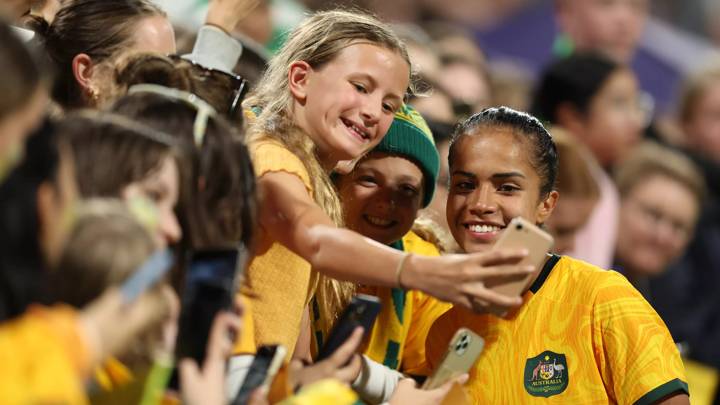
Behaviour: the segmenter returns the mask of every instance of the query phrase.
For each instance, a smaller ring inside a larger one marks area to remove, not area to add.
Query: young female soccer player
[[[441,316],[431,329],[426,344],[429,363],[436,366],[452,335],[461,326],[468,327],[485,338],[485,349],[471,372],[468,387],[475,403],[657,403],[688,404],[688,390],[680,356],[665,325],[651,307],[623,276],[613,271],[606,271],[570,257],[553,255],[533,274],[523,295],[524,304],[503,319],[487,314],[478,315],[456,306]],[[487,109],[463,122],[456,131],[449,155],[451,182],[447,208],[448,222],[456,242],[468,253],[488,251],[512,218],[520,216],[539,225],[544,223],[552,212],[558,198],[554,185],[558,168],[556,148],[549,134],[538,120],[527,114],[503,107]]]
[[[285,46],[270,63],[266,74],[246,103],[259,114],[250,131],[250,148],[257,175],[261,201],[259,249],[248,271],[246,285],[251,297],[256,327],[256,344],[284,344],[292,354],[299,332],[302,314],[314,292],[319,273],[333,278],[371,285],[417,289],[468,308],[481,308],[489,301],[508,307],[519,304],[521,298],[503,296],[486,289],[482,281],[489,275],[498,275],[496,265],[517,263],[523,252],[498,252],[440,258],[409,255],[376,243],[351,231],[337,228],[342,221],[339,200],[327,174],[341,161],[356,159],[380,142],[392,122],[395,112],[401,108],[410,77],[410,64],[403,45],[387,26],[368,16],[339,10],[315,14],[291,34]],[[353,293],[326,282],[326,296],[337,296],[339,304]],[[340,311],[336,308],[319,308],[327,320]],[[526,269],[516,267],[514,274],[528,273]]]

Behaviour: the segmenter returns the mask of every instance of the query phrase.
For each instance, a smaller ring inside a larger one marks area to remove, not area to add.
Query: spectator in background
[[[700,171],[688,158],[677,152],[649,141],[635,148],[633,153],[616,168],[615,178],[621,197],[620,221],[623,231],[618,234],[616,253],[616,263],[618,268],[649,301],[666,299],[664,297],[650,297],[648,280],[663,273],[668,266],[680,258],[694,233],[705,192],[704,180]]]
[[[631,70],[599,54],[579,52],[556,61],[545,70],[540,79],[535,92],[532,111],[540,118],[565,129],[588,147],[601,166],[608,169],[640,140],[644,116],[639,104],[637,82]],[[617,233],[619,198],[616,188],[606,172],[595,169],[592,174],[600,189],[600,199],[585,227],[578,233],[574,256],[604,268],[609,268],[612,264]]]
[[[597,53],[584,53],[578,52],[570,56],[557,60],[545,69],[539,80],[533,103],[533,110],[543,119],[563,127],[575,136],[589,148],[602,167],[609,169],[641,139],[643,126],[647,117],[640,100],[637,79],[630,69]]]
[[[634,55],[642,34],[649,11],[649,0],[555,0],[557,22],[566,37],[567,45],[572,49],[580,51],[600,51],[620,63],[629,63]]]
[[[600,191],[592,172],[597,164],[587,149],[571,135],[558,127],[550,129],[558,154],[559,164],[557,182],[557,187],[560,197],[552,214],[545,223],[547,229],[554,237],[553,251],[559,254],[568,254],[575,250],[576,238],[578,232],[585,226],[600,198]]]
[[[105,102],[108,93],[107,88],[112,82],[111,77],[112,69],[118,56],[129,50],[166,53],[175,53],[175,41],[173,29],[164,13],[149,0],[126,0],[109,2],[101,0],[75,0],[67,2],[60,10],[51,24],[40,16],[36,17],[31,25],[39,38],[47,55],[48,61],[58,74],[52,96],[64,108],[93,107],[101,105]]]
[[[392,27],[396,33],[405,43],[415,73],[424,78],[434,82],[438,81],[441,74],[441,62],[438,54],[438,50],[433,42],[431,37],[419,26],[411,24],[396,24]]]
[[[720,369],[720,348],[717,344],[720,339],[720,297],[717,293],[717,287],[720,283],[720,118],[720,66],[716,65],[707,68],[686,79],[682,90],[679,111],[679,120],[684,133],[683,146],[702,171],[706,180],[708,191],[695,235],[685,255],[664,274],[650,282],[650,289],[656,301],[654,305],[667,324],[676,341],[682,341],[687,344],[689,357]]]
[[[433,199],[430,205],[422,211],[422,215],[430,219],[441,227],[449,234],[449,229],[445,213],[449,180],[448,158],[450,138],[454,124],[457,121],[452,100],[449,94],[440,86],[436,84],[428,83],[431,87],[430,91],[422,96],[413,96],[408,102],[425,117],[433,135],[436,147],[440,157],[440,167]],[[449,250],[454,250],[456,246],[451,246]],[[448,245],[455,245],[453,241]],[[447,238],[449,242],[451,238]]]

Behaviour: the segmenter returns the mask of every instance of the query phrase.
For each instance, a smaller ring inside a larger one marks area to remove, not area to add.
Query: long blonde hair
[[[291,33],[285,45],[271,61],[263,77],[244,103],[244,107],[260,112],[249,131],[249,143],[269,138],[279,142],[298,157],[303,163],[311,179],[314,200],[338,226],[343,226],[342,208],[336,190],[318,157],[316,147],[310,136],[296,125],[291,113],[293,99],[289,88],[288,67],[295,61],[304,61],[316,70],[330,62],[345,48],[355,43],[362,42],[375,44],[396,52],[410,65],[410,60],[404,44],[388,25],[367,14],[341,10],[315,13]],[[319,306],[321,330],[327,331],[343,307],[348,303],[355,291],[354,283],[341,282],[321,275],[316,295]]]

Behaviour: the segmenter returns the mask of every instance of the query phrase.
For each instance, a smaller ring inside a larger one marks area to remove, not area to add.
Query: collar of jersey
[[[530,287],[529,289],[533,294],[537,294],[540,289],[545,282],[550,273],[559,260],[560,260],[561,256],[554,254],[552,254],[545,263],[537,278]]]

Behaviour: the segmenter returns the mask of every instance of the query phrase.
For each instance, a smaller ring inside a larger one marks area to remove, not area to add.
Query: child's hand
[[[241,320],[239,316],[228,312],[221,312],[216,316],[211,329],[206,357],[201,370],[193,359],[182,359],[179,365],[181,395],[184,403],[192,405],[200,404],[217,405],[226,403],[224,383],[225,383],[225,370],[227,359],[231,354],[234,343],[229,336],[234,335],[239,331]]]
[[[467,381],[469,375],[465,374],[446,383],[440,387],[433,390],[426,390],[418,389],[414,380],[407,378],[400,381],[393,394],[390,400],[391,405],[411,404],[415,405],[436,404],[440,404],[455,383],[462,385]]]
[[[405,287],[411,289],[419,289],[441,300],[453,303],[480,313],[488,312],[491,308],[496,312],[520,306],[523,299],[519,296],[508,296],[494,291],[486,284],[496,285],[517,280],[530,274],[535,270],[530,266],[520,266],[516,265],[528,254],[524,251],[497,250],[487,252],[468,254],[451,255],[439,257],[422,257],[412,256],[408,263],[408,267],[401,275],[401,284]]]
[[[363,334],[363,329],[359,326],[343,345],[338,348],[329,358],[314,364],[303,367],[301,362],[296,360],[291,363],[290,370],[290,382],[292,387],[298,387],[306,386],[321,380],[330,378],[338,380],[344,383],[350,384],[358,377],[362,365],[360,356],[356,352],[362,340]]]
[[[260,0],[211,0],[206,20],[206,24],[214,25],[222,29],[228,33],[232,33],[241,20],[247,17],[260,2]]]

